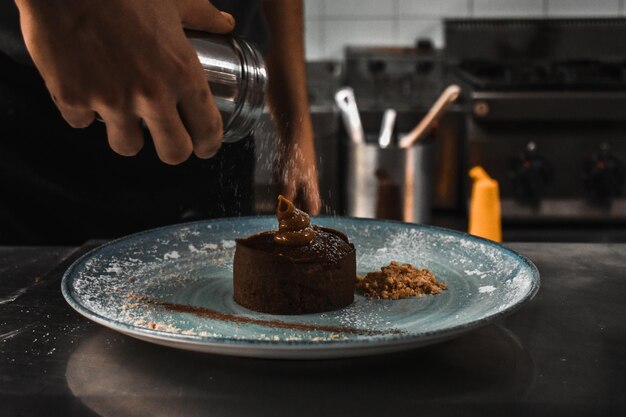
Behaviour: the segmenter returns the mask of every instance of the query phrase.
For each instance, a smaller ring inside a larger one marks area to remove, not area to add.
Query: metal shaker
[[[222,116],[224,131],[223,141],[227,143],[234,142],[244,138],[250,134],[259,120],[263,112],[266,87],[268,81],[267,72],[263,58],[259,51],[249,42],[244,39],[230,35],[216,35],[192,31],[186,31],[190,43],[195,50],[202,66],[216,104]]]

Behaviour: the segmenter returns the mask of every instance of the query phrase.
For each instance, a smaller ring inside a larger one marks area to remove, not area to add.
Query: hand
[[[229,33],[234,27],[234,17],[218,10],[205,0],[16,0],[20,13],[21,26],[27,47],[64,119],[74,128],[82,128],[92,124],[96,111],[106,123],[108,140],[112,149],[119,154],[129,156],[137,154],[143,147],[142,118],[150,131],[159,157],[166,163],[177,164],[186,160],[193,151],[199,158],[208,158],[214,155],[221,145],[223,130],[222,121],[195,53],[184,35],[184,28],[216,33]]]
[[[308,106],[303,31],[303,2],[290,0],[263,1],[263,8],[273,40],[273,45],[266,58],[269,77],[268,94],[268,103],[278,131],[275,176],[281,193],[297,206],[311,214],[318,214],[321,206],[318,183],[312,124]]]
[[[279,188],[281,194],[293,202],[296,207],[312,215],[316,215],[320,213],[321,204],[318,183],[314,145],[312,134],[310,138],[301,135],[296,139],[284,142],[284,145],[279,142],[279,148],[276,154],[275,175]]]

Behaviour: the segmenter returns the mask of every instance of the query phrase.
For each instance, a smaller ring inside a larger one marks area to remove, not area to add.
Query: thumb
[[[295,182],[286,175],[288,174],[282,174],[279,179],[279,190],[282,195],[287,199],[295,203],[297,188]]]
[[[316,215],[320,214],[321,206],[321,200],[318,188],[310,185],[303,191],[304,196],[302,197],[305,201],[304,206],[306,207],[306,211],[311,215]]]
[[[223,34],[231,32],[235,25],[235,21],[232,15],[228,13],[220,11],[207,0],[183,0],[177,2],[182,23],[185,29],[204,31],[210,33]]]

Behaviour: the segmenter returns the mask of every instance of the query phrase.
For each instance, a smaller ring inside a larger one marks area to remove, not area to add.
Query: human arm
[[[293,201],[300,208],[312,214],[318,214],[321,206],[319,193],[313,130],[309,111],[304,50],[303,27],[303,6],[300,0],[266,0],[263,4],[265,16],[269,24],[272,38],[272,47],[266,59],[269,75],[268,103],[278,131],[276,162],[276,177],[282,194],[288,199]]]
[[[220,12],[205,0],[16,0],[20,15],[20,22],[25,41],[30,54],[64,119],[75,128],[85,127],[92,123],[97,112],[106,124],[109,144],[116,153],[129,156],[136,154],[143,147],[142,118],[150,131],[159,157],[166,163],[177,164],[187,159],[192,151],[200,158],[212,157],[220,147],[222,136],[222,121],[196,55],[184,35],[184,28],[217,33],[229,33],[235,25],[232,16]]]

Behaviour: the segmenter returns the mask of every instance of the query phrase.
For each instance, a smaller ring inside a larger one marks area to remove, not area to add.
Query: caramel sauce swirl
[[[308,214],[296,208],[292,202],[280,195],[278,198],[278,204],[276,213],[279,225],[279,229],[274,235],[274,243],[285,246],[302,246],[307,245],[312,242],[315,237],[315,231],[310,225],[310,219]]]

